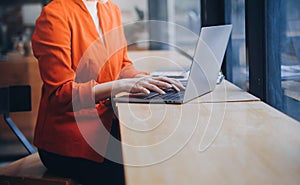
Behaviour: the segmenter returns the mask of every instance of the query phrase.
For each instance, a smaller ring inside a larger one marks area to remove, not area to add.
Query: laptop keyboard
[[[164,92],[166,92],[166,94],[160,94],[156,92],[151,92],[150,94],[143,98],[144,99],[146,100],[151,99],[161,99],[169,101],[179,100],[183,98],[184,92],[185,91],[181,91],[177,92],[175,89],[171,88],[169,89],[164,89]]]

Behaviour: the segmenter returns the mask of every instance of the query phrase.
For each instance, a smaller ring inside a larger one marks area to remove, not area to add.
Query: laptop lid
[[[223,60],[232,28],[232,25],[222,25],[220,26],[216,26],[204,27],[202,28],[193,59],[192,65],[190,71],[190,76],[189,76],[184,96],[183,103],[187,102],[193,99],[209,92],[213,91],[216,85],[217,80],[218,76]]]

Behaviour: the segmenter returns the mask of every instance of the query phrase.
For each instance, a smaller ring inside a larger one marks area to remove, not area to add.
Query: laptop
[[[225,53],[230,35],[232,30],[232,25],[222,25],[218,26],[203,27],[201,30],[197,45],[195,51],[190,70],[189,75],[186,82],[182,83],[186,87],[185,91],[180,91],[178,92],[174,89],[163,89],[167,94],[160,94],[156,92],[152,92],[147,95],[140,93],[130,93],[130,94],[114,98],[113,101],[121,103],[140,103],[173,104],[183,104],[188,102],[194,99],[210,92],[214,90],[216,86],[219,74]]]

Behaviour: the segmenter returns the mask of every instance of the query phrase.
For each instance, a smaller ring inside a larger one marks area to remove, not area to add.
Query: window
[[[300,11],[300,0],[287,0],[282,2],[280,10],[282,17],[279,24],[280,26],[281,37],[280,38],[280,49],[281,75],[281,83],[283,94],[283,111],[300,121],[300,109],[299,111],[300,103]]]
[[[193,56],[197,41],[198,37],[200,33],[201,25],[200,1],[198,0],[185,0],[183,4],[183,0],[174,0],[172,1],[168,1],[173,3],[174,11],[169,10],[172,14],[169,20],[170,22],[174,22],[177,26],[176,26],[174,38],[175,40],[176,46],[187,52],[188,52],[189,55]],[[189,31],[182,31],[181,27],[188,30]]]
[[[148,49],[171,49],[178,48],[187,52],[191,55],[193,54],[194,50],[201,26],[200,19],[200,0],[187,0],[184,2],[177,0],[153,0],[149,1],[141,0],[124,1],[120,0],[114,0],[121,8],[125,34],[127,41],[129,44],[129,49],[133,50]],[[159,20],[156,22],[151,20]],[[152,40],[152,43],[147,41]]]
[[[233,24],[232,36],[230,41],[228,45],[227,54],[226,78],[241,88],[241,89],[248,90],[248,65],[246,61],[246,51],[245,28],[245,0],[228,0],[226,7],[226,22]]]
[[[277,1],[267,0],[262,0],[260,1],[246,1],[246,34],[247,56],[249,63],[249,91],[260,98],[267,103],[279,110],[300,121],[299,98],[300,67],[299,56],[299,23],[300,17],[299,15],[300,1],[296,0]]]
[[[143,50],[148,49],[148,43],[143,40],[149,40],[149,34],[144,22],[144,21],[148,19],[148,4],[146,0],[132,0],[128,1],[120,0],[113,0],[120,8],[121,9],[122,19],[124,27],[124,30],[128,45],[128,49],[131,50]]]

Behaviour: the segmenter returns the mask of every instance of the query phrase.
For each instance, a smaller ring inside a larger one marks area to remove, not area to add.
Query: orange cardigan
[[[38,59],[40,72],[43,81],[42,94],[34,139],[34,143],[37,147],[47,151],[67,156],[83,158],[99,162],[103,161],[109,134],[105,130],[110,131],[111,123],[114,116],[112,107],[101,101],[97,104],[94,103],[94,97],[92,93],[92,87],[99,83],[111,81],[121,78],[133,77],[140,72],[136,71],[133,66],[131,61],[127,58],[126,41],[123,33],[120,12],[119,8],[110,0],[104,4],[98,3],[98,9],[101,28],[104,36],[103,40],[99,39],[99,35],[92,19],[82,0],[54,0],[43,8],[42,12],[36,23],[36,28],[32,38],[32,44],[35,57]]]

